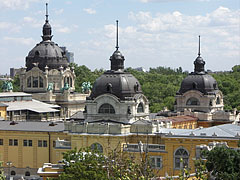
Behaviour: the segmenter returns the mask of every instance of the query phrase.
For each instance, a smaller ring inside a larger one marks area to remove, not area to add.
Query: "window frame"
[[[142,102],[140,102],[137,107],[137,113],[144,113],[144,106]]]
[[[150,163],[151,168],[157,169],[161,169],[163,166],[163,160],[162,156],[151,156],[149,157]],[[160,166],[158,166],[158,163],[160,163]],[[160,162],[157,161],[160,159]],[[154,160],[154,165],[153,163]]]
[[[105,103],[103,104],[99,107],[98,112],[100,114],[115,114],[115,110],[113,106],[112,105],[108,103]]]
[[[186,104],[188,106],[200,106],[200,102],[198,98],[195,97],[191,97],[187,99]],[[193,102],[197,102],[196,104],[194,103],[193,105]],[[195,101],[193,101],[193,100],[194,100]],[[190,103],[189,104],[189,102],[190,102]]]
[[[184,168],[186,168],[184,167],[189,168],[189,162],[190,154],[187,149],[183,147],[180,147],[176,149],[174,153],[174,159],[173,157],[174,163],[174,169],[179,169]],[[179,152],[182,154],[178,155],[175,154],[181,150],[183,150],[183,152]],[[177,158],[179,162],[179,166],[177,165],[176,164],[176,160]],[[183,163],[181,168],[181,166],[181,159],[183,159]],[[188,155],[184,155],[185,151],[187,154]]]

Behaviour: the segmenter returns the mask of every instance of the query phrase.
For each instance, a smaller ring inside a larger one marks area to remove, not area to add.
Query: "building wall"
[[[61,132],[57,133],[58,132],[31,132],[25,131],[27,132],[21,131],[0,131],[0,139],[3,139],[3,145],[0,145],[0,161],[3,161],[3,166],[8,169],[6,163],[10,161],[12,162],[12,166],[20,170],[17,173],[23,172],[25,167],[25,170],[30,169],[30,170],[34,169],[35,171],[45,163],[50,161],[52,163],[57,163],[62,158],[60,154],[62,151],[56,151],[53,146],[57,138],[63,139],[67,139],[67,135]],[[38,147],[38,140],[44,141],[43,140],[47,141],[47,147]],[[32,146],[23,146],[23,140],[32,140]],[[9,145],[9,141],[10,139],[14,140],[18,140],[18,145]],[[50,139],[50,144],[48,143]]]
[[[148,157],[162,157],[162,167],[155,170],[155,173],[160,176],[165,176],[166,172],[170,175],[179,175],[179,169],[174,168],[174,153],[178,148],[182,147],[189,152],[189,167],[191,168],[191,172],[194,172],[194,163],[193,159],[196,153],[196,146],[204,144],[208,145],[209,142],[217,141],[218,142],[226,142],[231,147],[237,147],[238,139],[220,139],[218,140],[213,138],[195,137],[190,136],[186,137],[179,137],[177,138],[172,136],[152,134],[148,135],[144,134],[112,135],[86,134],[75,134],[59,132],[35,132],[13,131],[0,131],[0,139],[3,139],[3,145],[0,145],[0,161],[4,161],[4,167],[7,169],[6,162],[11,161],[17,173],[24,172],[24,170],[34,172],[38,168],[43,166],[43,164],[47,162],[56,163],[63,158],[62,153],[75,148],[79,149],[81,148],[88,147],[95,143],[101,144],[103,148],[103,153],[106,155],[115,149],[123,151],[124,144],[138,144],[140,141],[142,144],[155,145],[160,145],[165,146],[165,149],[159,151],[148,149]],[[54,147],[54,141],[59,140],[67,140],[71,145],[68,147]],[[133,151],[126,151],[136,157],[136,161],[140,161],[140,154],[139,150]],[[9,139],[18,139],[18,146],[9,146]],[[47,147],[38,147],[38,140],[47,140]],[[23,146],[23,140],[32,140],[32,146]],[[145,156],[144,151],[141,155]]]
[[[7,107],[1,107],[0,105],[0,117],[4,118],[5,119],[6,119],[7,113]]]

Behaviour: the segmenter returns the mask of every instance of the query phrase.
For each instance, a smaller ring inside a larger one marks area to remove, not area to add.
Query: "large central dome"
[[[46,12],[46,18],[44,26],[43,24],[43,27],[42,34],[43,32],[42,41],[38,44],[31,50],[26,58],[26,63],[27,71],[32,69],[33,67],[37,66],[43,71],[44,71],[46,66],[50,69],[57,69],[61,67],[66,68],[67,68],[69,64],[68,63],[67,58],[64,51],[55,43],[51,41],[52,37],[52,33],[51,26],[48,19],[48,15]]]

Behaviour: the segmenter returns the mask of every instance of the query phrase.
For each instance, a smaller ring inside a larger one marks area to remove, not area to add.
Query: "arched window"
[[[107,103],[106,103],[102,105],[101,105],[98,111],[98,113],[109,114],[115,114],[115,111],[113,106]]]
[[[217,97],[216,104],[220,104],[220,99],[221,98]]]
[[[31,76],[27,78],[27,87],[29,87],[30,88],[32,84],[32,77]]]
[[[39,87],[42,88],[43,86],[43,79],[40,75],[39,77]]]
[[[200,105],[200,103],[198,99],[193,97],[192,97],[188,99],[186,105],[196,105],[194,106],[199,105]]]
[[[175,151],[174,158],[174,165],[176,169],[185,168],[183,167],[188,167],[189,154],[187,150],[181,147],[182,148],[180,148]]]
[[[143,113],[144,111],[143,103],[139,103],[137,109],[137,113]]]
[[[38,88],[38,77],[33,77],[33,86],[34,88]]]
[[[30,172],[28,171],[26,171],[25,174],[25,176],[30,176]]]
[[[11,176],[15,176],[16,174],[16,172],[15,171],[11,171]]]
[[[97,151],[101,153],[103,153],[103,149],[102,145],[98,143],[95,143],[91,145],[91,150],[93,150]]]

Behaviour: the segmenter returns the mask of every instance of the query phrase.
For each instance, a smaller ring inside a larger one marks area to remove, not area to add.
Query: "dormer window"
[[[101,105],[98,111],[98,113],[107,114],[115,114],[115,110],[113,106],[110,104],[106,103],[102,105]]]
[[[190,105],[199,106],[200,104],[199,100],[197,99],[198,98],[192,97],[188,99],[186,105]]]
[[[144,108],[143,103],[139,103],[137,109],[137,113],[143,113],[144,112]]]
[[[35,51],[35,56],[39,56],[40,55],[39,51]]]

